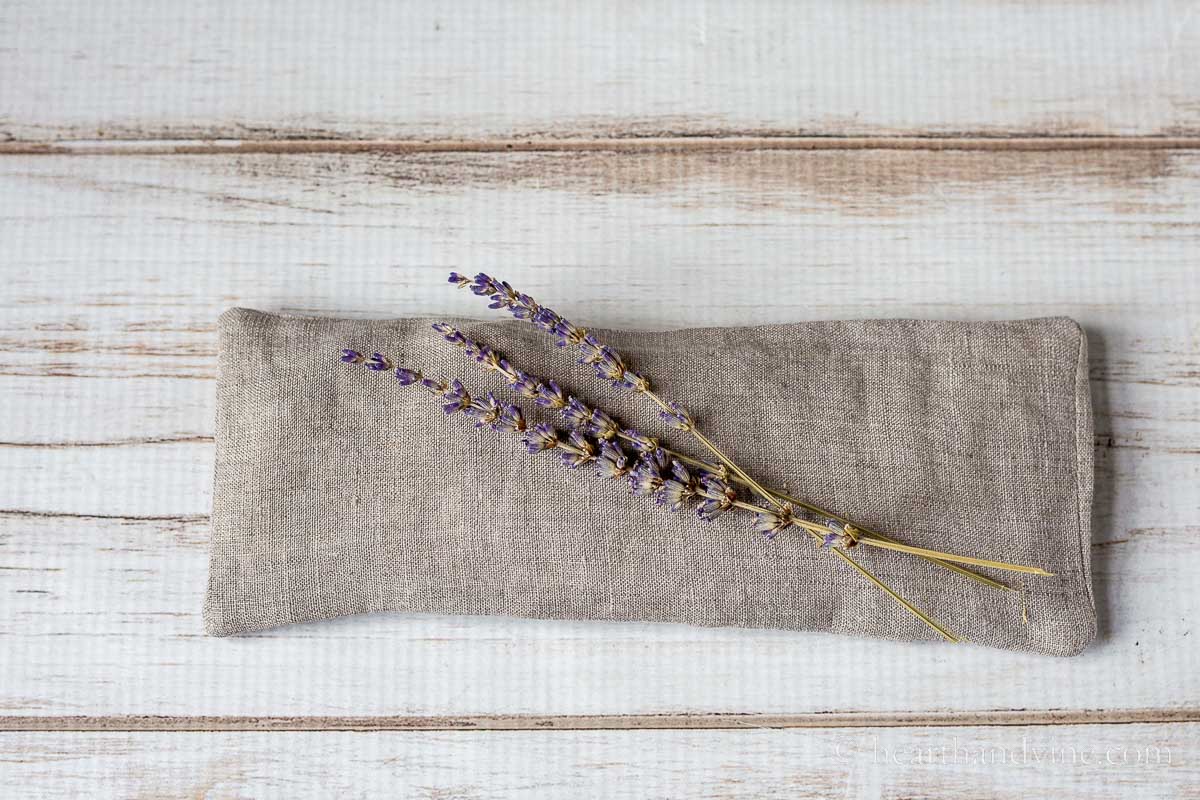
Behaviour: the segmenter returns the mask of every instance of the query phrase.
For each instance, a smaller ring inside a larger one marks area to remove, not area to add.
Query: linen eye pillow
[[[204,613],[208,633],[224,635],[371,611],[634,621],[830,632],[898,639],[938,639],[930,629],[799,532],[767,539],[739,512],[706,523],[632,495],[627,484],[563,468],[556,458],[529,456],[517,439],[474,427],[384,373],[374,377],[339,361],[341,350],[382,351],[427,374],[456,378],[508,401],[515,399],[502,379],[483,372],[429,329],[431,320],[336,320],[232,309],[221,316],[210,578]],[[1046,568],[1053,578],[980,571],[1022,591],[996,590],[906,554],[874,550],[859,559],[906,598],[972,643],[1056,655],[1075,655],[1095,637],[1096,625],[1089,564],[1092,440],[1085,336],[1069,318],[999,322],[872,320],[683,330],[661,333],[594,331],[703,423],[704,432],[755,478],[918,546]],[[610,390],[529,324],[453,321],[465,332],[589,403],[699,459],[707,455],[667,428],[647,404]],[[528,403],[529,425],[552,416]]]

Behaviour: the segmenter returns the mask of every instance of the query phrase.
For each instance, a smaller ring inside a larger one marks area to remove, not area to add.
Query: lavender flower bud
[[[471,285],[471,291],[475,294],[481,296],[486,296],[498,293],[500,288],[491,277],[482,272],[476,274]]]
[[[659,441],[654,437],[647,436],[632,429],[626,429],[621,432],[623,436],[636,451],[640,453],[648,453],[659,449]]]
[[[670,405],[671,411],[661,411],[659,415],[666,423],[677,430],[689,431],[695,428],[695,422],[691,415],[686,411],[677,403],[672,402]]]
[[[340,352],[342,353],[340,360],[345,363],[356,364],[360,364],[364,359],[363,353],[350,349],[344,349]]]
[[[540,423],[531,430],[527,431],[522,439],[529,453],[536,453],[541,451],[558,447],[559,443],[559,434],[557,430],[547,423]]]
[[[451,414],[460,411],[464,411],[471,407],[472,399],[470,395],[459,380],[455,379],[451,384],[450,391],[444,394],[444,401],[443,409],[446,414]]]
[[[521,371],[513,369],[512,374],[513,376],[509,381],[511,387],[515,392],[521,396],[532,399],[538,399],[542,386],[536,379]]]
[[[696,495],[694,487],[689,484],[672,479],[668,479],[663,482],[662,486],[655,498],[656,502],[660,505],[666,506],[670,511],[678,511],[695,501]]]
[[[608,414],[596,408],[592,413],[588,423],[589,430],[598,438],[605,440],[613,438],[618,431],[618,427],[615,421]]]
[[[451,272],[449,275],[448,281],[460,287],[468,286],[471,282],[471,278],[459,274],[455,272]]]
[[[640,392],[647,392],[650,388],[650,381],[641,375],[628,370],[626,370],[623,380],[618,384],[620,388],[624,388]]]
[[[601,477],[616,479],[624,477],[630,473],[627,456],[617,444],[605,440],[600,447],[600,456],[597,462],[597,475]]]
[[[548,381],[540,385],[536,401],[538,405],[553,409],[562,409],[566,407],[568,403],[568,398],[560,387],[553,381]]]
[[[552,333],[556,330],[562,318],[553,311],[544,307],[540,307],[533,318],[533,323],[543,330]]]
[[[593,365],[598,377],[609,381],[616,387],[622,387],[625,383],[626,370],[622,360],[611,348],[604,346],[600,348],[598,359]]]
[[[649,496],[653,495],[661,489],[663,485],[662,475],[659,466],[651,459],[642,458],[636,465],[630,473],[630,483],[632,491],[637,495]]]
[[[486,424],[495,428],[495,424],[501,416],[503,410],[492,392],[488,392],[486,401],[475,399],[463,411],[466,415],[475,419],[475,427],[479,428]]]
[[[564,447],[560,445],[564,451],[561,455],[562,464],[573,469],[593,460],[596,454],[596,447],[585,435],[578,431],[572,431],[568,437],[568,446]]]
[[[577,398],[570,397],[565,408],[562,411],[562,416],[572,427],[583,428],[589,424],[593,414],[593,410],[580,402]]]
[[[379,371],[390,370],[392,366],[391,362],[384,356],[376,351],[367,362],[366,367],[373,371]]]
[[[431,326],[433,330],[442,335],[444,339],[454,345],[462,347],[468,345],[465,336],[458,330],[447,323],[439,322]]]
[[[597,340],[592,335],[585,335],[579,345],[580,352],[583,353],[578,363],[585,364],[594,364],[600,360],[605,346]]]
[[[510,311],[515,318],[528,321],[533,321],[541,307],[529,295],[522,293],[518,293],[516,300],[511,306]]]
[[[500,416],[492,427],[497,431],[502,430],[514,433],[520,433],[526,431],[526,423],[521,410],[517,405],[509,405],[505,406]]]
[[[653,466],[660,475],[664,476],[671,473],[674,463],[668,454],[661,449],[642,455],[642,462]]]
[[[433,394],[439,396],[445,395],[449,390],[449,386],[444,382],[427,378],[423,378],[420,382],[422,386]]]
[[[562,347],[569,345],[581,345],[587,337],[587,330],[577,327],[565,319],[560,318],[553,330],[557,337],[557,346]]]
[[[511,307],[518,301],[518,295],[506,281],[496,281],[482,272],[475,276],[472,291],[479,295],[489,295],[491,302],[488,307],[492,309]]]
[[[486,369],[493,370],[499,369],[501,360],[499,354],[487,345],[476,341],[469,340],[465,340],[465,352],[477,362],[481,363]]]
[[[677,511],[695,501],[697,497],[697,487],[695,479],[691,476],[684,464],[677,462],[671,462],[672,478],[664,480],[662,487],[655,499],[658,504],[666,506],[672,511]]]
[[[849,548],[857,545],[857,539],[851,532],[850,526],[839,523],[835,521],[828,521],[826,524],[829,532],[824,535],[821,547],[829,547],[835,543],[844,548]]]
[[[785,504],[778,510],[767,511],[757,514],[755,518],[755,528],[761,532],[769,539],[773,539],[781,532],[794,525],[791,506]]]
[[[700,494],[704,499],[697,509],[697,513],[700,519],[706,521],[712,521],[731,508],[736,498],[736,491],[724,481],[711,475],[700,478],[701,489]]]
[[[395,369],[395,376],[401,385],[407,386],[422,380],[422,374],[418,371],[413,370],[401,367]]]

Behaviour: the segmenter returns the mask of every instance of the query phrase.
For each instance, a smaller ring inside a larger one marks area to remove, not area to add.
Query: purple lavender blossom
[[[504,407],[500,416],[493,425],[493,429],[498,431],[502,430],[514,433],[523,433],[526,429],[526,425],[523,413],[518,405],[509,404]]]
[[[648,379],[641,375],[627,369],[622,380],[618,387],[633,390],[640,392],[644,392],[650,390],[650,383]]]
[[[471,283],[471,278],[452,271],[449,275],[448,282],[455,284],[460,287],[465,287]]]
[[[518,394],[523,397],[534,399],[538,398],[543,385],[531,376],[519,370],[512,369],[512,377],[509,381],[511,388]]]
[[[621,432],[622,437],[639,453],[647,453],[652,452],[658,449],[660,444],[657,438],[644,435],[633,429],[626,429]]]
[[[694,430],[695,424],[694,420],[690,414],[681,407],[678,403],[673,402],[669,404],[671,411],[661,411],[659,415],[666,423],[677,430],[686,431]]]
[[[495,280],[481,271],[475,276],[471,288],[476,295],[488,296],[491,301],[489,308],[493,309],[510,308],[518,302],[518,294],[507,282]]]
[[[634,494],[645,496],[653,496],[662,488],[663,484],[662,470],[655,460],[643,458],[638,461],[630,474],[630,485]]]
[[[588,422],[588,428],[593,435],[600,439],[605,440],[612,439],[617,433],[619,428],[615,421],[606,413],[598,409],[594,409]]]
[[[567,405],[562,411],[562,416],[572,427],[583,428],[589,424],[592,418],[593,410],[579,401],[577,398],[571,397],[568,400]]]
[[[781,532],[794,525],[791,505],[784,504],[780,509],[765,511],[756,515],[755,520],[755,528],[761,532],[769,539],[774,539]]]
[[[431,326],[433,330],[442,335],[445,340],[455,345],[462,346],[466,345],[466,340],[463,334],[452,326],[443,322],[438,322]]]
[[[553,409],[564,409],[568,404],[568,398],[555,381],[547,381],[539,386],[536,403],[541,406]]]
[[[477,295],[482,296],[487,296],[499,293],[500,289],[499,285],[489,276],[481,272],[475,275],[470,286],[472,292]]]
[[[475,421],[475,427],[490,426],[495,430],[495,425],[502,415],[503,410],[492,392],[488,392],[486,400],[475,399],[462,411],[468,416],[472,417]]]
[[[557,346],[562,347],[569,345],[575,346],[582,344],[587,336],[587,330],[577,327],[565,319],[559,318],[553,329],[553,333],[557,336]]]
[[[340,359],[343,363],[358,364],[363,362],[364,358],[363,354],[357,351],[350,349],[343,349]]]
[[[465,340],[464,349],[467,355],[483,365],[488,369],[495,370],[500,367],[501,359],[498,353],[485,344],[471,340]]]
[[[401,367],[397,367],[395,371],[395,376],[401,385],[407,386],[422,380],[422,374],[418,371]]]
[[[444,395],[449,389],[447,382],[426,378],[422,378],[420,382],[421,386],[433,394],[440,397]]]
[[[685,465],[679,462],[672,462],[672,477],[664,481],[661,489],[655,498],[657,503],[666,507],[672,511],[679,511],[686,505],[692,504],[697,496],[697,485],[695,480],[688,471]]]
[[[541,423],[525,433],[523,441],[529,453],[535,453],[558,447],[559,443],[559,432],[548,423]]]
[[[625,477],[631,472],[627,457],[618,444],[610,441],[602,441],[600,447],[600,456],[597,462],[597,475],[601,477],[616,479]]]
[[[443,409],[446,414],[451,414],[460,411],[464,411],[470,407],[472,402],[472,398],[459,380],[455,379],[450,385],[450,390],[443,395],[444,404]]]
[[[366,367],[373,371],[379,371],[390,370],[392,366],[391,362],[384,356],[376,351],[366,363]]]
[[[704,498],[697,510],[697,514],[701,520],[711,522],[731,508],[736,500],[736,492],[729,484],[717,477],[710,475],[706,475],[700,479],[700,495]]]
[[[578,467],[595,459],[596,455],[596,447],[585,435],[578,431],[572,431],[568,437],[568,447],[559,447],[564,450],[561,456],[561,460],[564,465],[573,469]]]
[[[825,522],[829,532],[824,535],[821,546],[826,547],[836,544],[848,549],[857,545],[857,540],[851,532],[850,526],[842,524],[833,520]]]
[[[626,369],[622,360],[612,349],[606,346],[601,346],[598,352],[597,357],[593,365],[599,378],[610,381],[615,386],[624,385]]]
[[[618,354],[589,334],[554,312],[541,306],[529,295],[517,292],[506,282],[498,281],[480,272],[471,284],[472,291],[479,295],[489,296],[492,301],[490,308],[508,308],[516,318],[530,321],[543,330],[555,334],[558,346],[576,345],[581,353],[580,363],[594,365],[598,376],[610,381],[615,387],[640,392],[650,392],[650,382],[641,374],[630,372]],[[451,282],[463,286],[461,276],[451,272]]]
[[[539,307],[538,311],[534,315],[532,320],[535,325],[547,332],[554,333],[562,320],[560,316],[550,309],[543,307]]]
[[[511,304],[510,311],[515,318],[527,321],[535,321],[537,315],[540,310],[540,306],[529,295],[519,292],[515,302]]]
[[[605,346],[589,334],[584,336],[579,345],[581,356],[578,363],[585,364],[596,364],[601,358]]]

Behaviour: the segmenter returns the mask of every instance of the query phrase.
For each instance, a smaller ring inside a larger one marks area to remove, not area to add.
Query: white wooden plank
[[[987,712],[996,709],[1194,709],[1200,706],[1200,672],[1191,629],[1200,610],[1193,572],[1199,529],[1186,526],[1123,529],[1093,547],[1096,594],[1100,597],[1104,639],[1070,661],[977,648],[883,642],[814,634],[640,625],[381,614],[310,624],[234,639],[204,637],[200,611],[206,578],[207,524],[204,519],[116,520],[6,514],[0,517],[0,592],[6,612],[0,620],[6,663],[0,706],[5,714],[352,715],[815,713]],[[855,674],[871,675],[869,692],[846,671],[851,663]]]
[[[780,0],[738,3],[625,0],[588,8],[542,0],[505,3],[360,2],[336,9],[316,0],[290,4],[285,13],[271,0],[207,0],[164,7],[144,0],[110,0],[89,4],[17,0],[0,11],[0,138],[458,138],[550,136],[789,134],[847,135],[1172,134],[1200,131],[1200,20],[1186,0],[1018,4],[1003,2],[898,4],[881,0],[798,5]]]
[[[594,154],[0,159],[0,275],[0,439],[0,567],[6,671],[0,704],[9,714],[386,714],[988,711],[994,709],[1197,708],[1200,696],[1191,626],[1200,602],[1194,579],[1200,475],[1200,291],[1194,278],[1200,215],[1200,157],[1195,153],[756,153]],[[647,626],[379,616],[308,625],[234,641],[203,638],[199,621],[211,458],[211,402],[216,314],[227,305],[366,316],[482,312],[474,299],[445,287],[444,270],[496,268],[560,310],[601,325],[651,327],[864,316],[1005,317],[1065,313],[1083,321],[1091,337],[1098,443],[1095,563],[1103,640],[1078,659],[1063,661],[973,649],[846,640],[828,636]],[[881,676],[870,693],[843,677],[846,663]]]
[[[1190,796],[1200,779],[1197,763],[1200,723],[1169,725],[1092,725],[1057,727],[993,727],[811,730],[421,733],[0,733],[0,779],[29,798],[80,796],[100,798],[154,797],[255,798],[361,797],[500,798],[755,798],[997,798],[1053,797],[1068,800]]]

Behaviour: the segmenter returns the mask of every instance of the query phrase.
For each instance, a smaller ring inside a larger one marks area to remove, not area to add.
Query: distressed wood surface
[[[732,3],[623,0],[589,8],[546,0],[500,3],[355,2],[329,13],[328,4],[310,0],[282,7],[269,0],[203,0],[164,8],[158,3],[14,0],[0,11],[0,140],[196,138],[201,139],[576,137],[779,135],[1175,135],[1200,132],[1200,13],[1190,0],[1025,3],[759,2]]]
[[[1200,724],[991,728],[987,727],[800,731],[757,729],[738,731],[648,731],[476,733],[149,733],[111,734],[0,733],[0,782],[22,788],[22,797],[201,797],[205,798],[288,797],[558,798],[562,797],[663,798],[870,798],[1053,797],[1068,800],[1193,797],[1200,780]]]
[[[1195,797],[1200,686],[1196,636],[1200,526],[1200,4],[1185,0],[1025,3],[614,2],[589,12],[554,2],[428,4],[299,2],[76,3],[15,0],[0,7],[0,644],[0,785],[30,797],[422,796],[427,797]],[[487,268],[594,325],[650,328],[882,316],[977,319],[1070,314],[1087,328],[1097,420],[1093,560],[1101,639],[1073,661],[963,647],[876,642],[823,635],[619,624],[371,615],[217,641],[200,626],[211,483],[215,316],[227,306],[362,317],[483,313],[472,299],[444,288],[445,271]]]
[[[1198,555],[1200,428],[1196,247],[1200,225],[1200,153],[1135,151],[1044,153],[857,153],[453,154],[195,157],[8,157],[0,160],[0,222],[7,232],[0,354],[4,444],[0,449],[0,519],[6,613],[0,620],[10,659],[0,701],[10,718],[71,714],[414,716],[543,714],[845,713],[892,721],[911,713],[990,715],[1022,708],[1053,722],[1054,713],[1172,713],[1200,709],[1200,684],[1191,629],[1200,601],[1189,565]],[[1097,494],[1093,551],[1102,639],[1080,658],[1064,661],[974,648],[861,641],[830,636],[649,626],[378,615],[303,626],[231,641],[205,638],[200,625],[210,484],[214,317],[226,306],[362,316],[482,312],[474,299],[444,286],[445,270],[498,266],[522,288],[596,324],[649,327],[868,316],[988,318],[1070,314],[1089,330],[1097,421]],[[874,675],[871,692],[844,676],[847,663]]]

